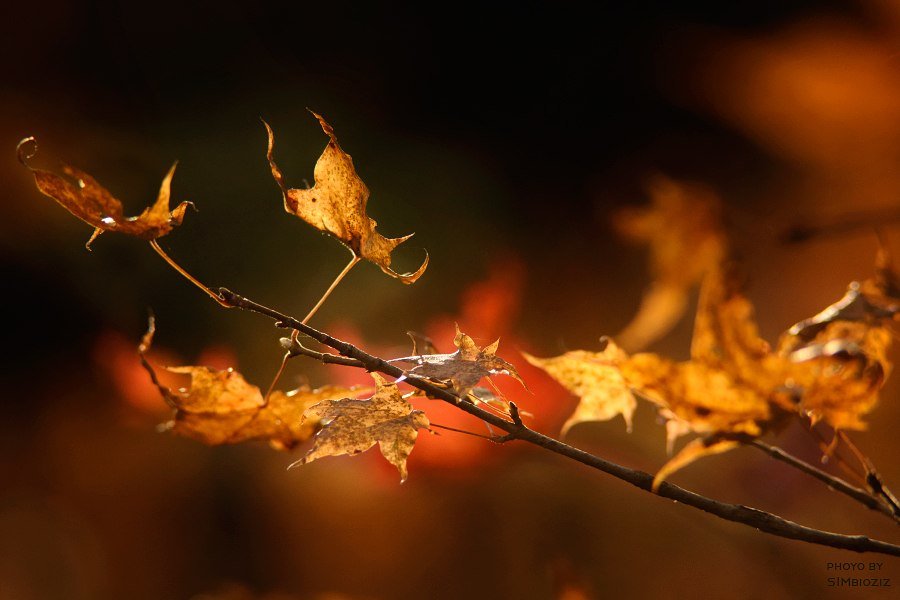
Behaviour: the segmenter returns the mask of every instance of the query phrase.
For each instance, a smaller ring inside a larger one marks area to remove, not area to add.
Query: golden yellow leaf
[[[610,341],[601,353],[574,351],[552,359],[528,358],[581,398],[580,404],[565,425],[566,429],[579,422],[609,419],[621,413],[628,424],[635,405],[635,396],[652,402],[666,423],[668,447],[670,454],[677,437],[692,432],[708,437],[758,437],[769,426],[778,408],[773,401],[781,387],[784,360],[772,356],[768,344],[759,337],[751,304],[740,292],[732,273],[717,266],[708,271],[703,283],[695,326],[691,361],[675,362],[653,353],[639,353],[630,356]],[[707,453],[695,445],[691,450],[683,451],[665,466],[659,481],[681,467]],[[715,451],[720,452],[732,446],[717,445]]]
[[[172,420],[163,425],[164,429],[211,445],[232,444],[248,441],[267,441],[276,449],[289,449],[310,438],[319,426],[318,421],[303,418],[304,411],[309,407],[324,400],[366,393],[367,389],[326,386],[313,390],[306,387],[288,392],[273,391],[266,402],[257,386],[248,383],[241,374],[232,369],[218,370],[202,366],[165,367],[168,371],[190,376],[190,386],[185,389],[172,390],[160,384],[154,369],[144,356],[152,343],[154,326],[152,321],[139,349],[143,364],[166,401],[175,411]]]
[[[653,354],[636,354],[622,364],[622,375],[641,395],[657,405],[667,427],[667,449],[671,452],[677,437],[689,432],[700,433],[706,441],[694,440],[666,464],[656,476],[654,486],[682,467],[707,454],[723,452],[735,446],[734,441],[708,442],[723,436],[757,437],[763,433],[784,403],[791,410],[792,405],[780,398],[784,372],[784,361],[772,354],[769,344],[759,336],[752,305],[742,293],[733,270],[720,264],[707,270],[702,283],[695,322],[690,361],[676,363]]]
[[[621,362],[621,373],[625,380],[640,397],[645,398],[662,409],[661,416],[678,418],[679,426],[672,429],[679,432],[687,430],[700,434],[729,433],[757,436],[761,434],[763,426],[771,417],[770,405],[766,397],[762,396],[754,389],[741,384],[724,371],[704,364],[692,361],[676,363],[655,354],[643,353],[635,355]]]
[[[716,267],[726,254],[727,243],[721,222],[721,208],[718,196],[701,185],[678,182],[660,175],[649,182],[648,189],[653,204],[648,208],[622,210],[614,216],[614,227],[623,237],[649,245],[652,285],[645,293],[637,314],[616,338],[622,348],[632,352],[643,349],[668,332],[682,316],[687,305],[689,291],[708,271]]]
[[[390,268],[392,251],[414,234],[396,238],[386,238],[375,230],[377,223],[366,214],[369,190],[356,172],[350,155],[343,151],[331,126],[319,115],[311,111],[330,140],[316,164],[314,171],[315,185],[309,189],[287,189],[282,173],[273,158],[274,134],[270,126],[264,122],[268,135],[268,145],[267,156],[273,176],[283,193],[285,209],[319,230],[331,234],[347,246],[355,256],[368,260],[379,266],[385,273],[407,284],[415,282],[426,270],[428,263],[427,252],[424,263],[415,272],[399,274]]]
[[[479,348],[471,337],[461,331],[457,325],[454,341],[457,351],[450,354],[427,354],[394,359],[390,362],[403,362],[415,364],[408,373],[449,384],[459,395],[465,397],[479,382],[483,377],[495,374],[506,374],[525,385],[514,366],[496,355],[499,344],[499,339],[484,348]]]
[[[414,409],[400,393],[396,383],[388,383],[378,373],[371,373],[376,385],[375,395],[368,399],[353,399],[349,398],[325,400],[306,409],[304,418],[325,424],[315,437],[314,446],[305,457],[291,466],[303,465],[326,456],[353,455],[367,450],[377,443],[383,456],[399,470],[402,482],[408,477],[406,461],[413,449],[420,428],[430,429],[430,423],[424,412]]]
[[[887,355],[893,340],[893,334],[888,326],[896,310],[888,310],[890,299],[878,292],[878,285],[871,280],[862,285],[852,284],[843,298],[820,313],[793,326],[779,340],[778,353],[791,363],[789,384],[799,398],[801,409],[807,413],[813,421],[823,420],[836,429],[866,429],[866,424],[862,419],[877,403],[880,391],[892,367]],[[863,293],[862,289],[868,289],[870,294]]]
[[[89,175],[73,167],[64,165],[63,172],[66,177],[30,166],[27,161],[35,155],[37,146],[33,136],[19,142],[17,153],[20,162],[32,172],[37,187],[42,193],[55,200],[72,214],[96,228],[86,245],[89,249],[92,242],[104,231],[117,231],[148,240],[154,240],[167,234],[175,227],[181,224],[187,207],[193,205],[189,202],[183,202],[170,212],[170,192],[171,182],[177,163],[172,166],[162,181],[156,202],[136,217],[124,217],[122,203]]]
[[[523,353],[526,359],[532,364],[544,370],[571,392],[581,399],[574,413],[563,426],[562,435],[565,435],[572,426],[587,421],[607,421],[620,414],[624,417],[628,432],[632,430],[632,416],[637,403],[619,368],[621,361],[627,357],[613,342],[605,338],[605,348],[599,352],[592,352],[580,350],[572,351],[553,358],[539,358]]]
[[[718,265],[709,270],[703,279],[696,314],[691,349],[691,361],[728,374],[735,383],[754,391],[762,398],[775,402],[784,409],[793,410],[793,404],[782,397],[781,390],[786,374],[785,360],[773,353],[769,343],[760,337],[752,303],[744,295],[733,265]]]
[[[880,390],[892,367],[884,352],[891,342],[891,333],[883,327],[874,327],[861,323],[848,323],[836,322],[823,331],[820,337],[835,336],[832,340],[809,344],[787,355],[795,363],[791,385],[799,390],[802,408],[814,422],[823,420],[835,429],[866,429],[866,424],[861,418],[872,410],[878,402]]]

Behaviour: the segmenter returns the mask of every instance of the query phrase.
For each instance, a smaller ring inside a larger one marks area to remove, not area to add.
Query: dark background
[[[769,338],[838,298],[849,280],[868,276],[875,245],[869,227],[795,246],[782,243],[780,233],[797,222],[834,223],[859,212],[897,208],[900,148],[900,12],[894,2],[640,2],[599,5],[589,12],[570,3],[388,5],[217,3],[19,3],[6,9],[1,27],[0,139],[6,146],[0,252],[4,275],[4,392],[0,452],[0,598],[246,597],[564,597],[560,588],[590,596],[823,596],[827,561],[859,558],[762,535],[661,501],[532,449],[488,447],[478,439],[435,440],[402,488],[372,457],[329,461],[284,474],[292,458],[261,447],[212,449],[154,432],[166,410],[147,388],[132,351],[151,306],[159,320],[158,346],[172,362],[221,361],[264,386],[280,359],[276,336],[262,319],[220,311],[136,240],[105,234],[85,253],[89,229],[37,192],[12,152],[18,139],[33,134],[41,145],[36,164],[53,166],[63,159],[94,175],[136,214],[151,200],[167,167],[178,158],[172,198],[193,200],[200,209],[161,244],[197,277],[302,316],[348,259],[339,245],[286,215],[266,165],[262,116],[275,128],[279,164],[295,188],[308,178],[325,140],[306,106],[328,118],[372,192],[369,210],[386,236],[417,232],[396,254],[399,269],[414,268],[426,247],[433,262],[420,282],[407,288],[366,264],[352,272],[314,322],[377,349],[401,348],[406,329],[446,332],[446,323],[471,317],[487,299],[501,307],[474,335],[480,342],[500,333],[516,348],[544,355],[585,347],[627,324],[649,279],[643,250],[620,243],[607,225],[612,210],[648,201],[643,182],[656,173],[708,183],[722,194],[737,253],[745,259],[763,333]],[[889,538],[895,533],[884,521],[767,460],[742,451],[700,462],[676,476],[676,482],[727,500],[758,506],[813,525]],[[653,471],[664,462],[663,432],[645,407],[630,437],[618,421],[575,429],[569,441],[629,465]],[[899,481],[896,387],[889,386],[869,432],[857,437],[889,481]],[[547,432],[556,431],[575,401],[547,381],[536,383],[532,411]],[[678,359],[688,356],[689,319],[653,348]],[[293,364],[286,381],[320,384],[342,375]],[[787,432],[784,444],[814,459],[815,451],[799,432]],[[874,557],[897,579],[898,562]]]

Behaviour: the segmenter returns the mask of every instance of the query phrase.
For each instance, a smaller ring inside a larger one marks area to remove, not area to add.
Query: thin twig
[[[354,254],[353,254],[352,258],[340,273],[336,277],[313,308],[307,314],[302,321],[305,325],[315,315],[334,290],[360,260],[360,258]]]
[[[307,314],[302,321],[303,324],[308,323],[331,294],[337,286],[361,259],[353,252],[351,260],[337,276],[317,302]],[[268,399],[284,372],[288,361],[292,356],[287,352],[283,357],[280,365],[264,396],[264,404],[268,403]],[[298,331],[295,329],[291,334],[291,341],[297,341]]]
[[[871,460],[864,454],[860,451],[845,432],[839,430],[836,433],[837,437],[848,447],[855,456],[866,471],[866,483],[872,492],[876,494],[888,503],[895,516],[900,516],[900,504],[892,492],[885,486],[881,477]]]
[[[493,437],[465,430],[443,425],[432,422],[430,424],[431,427],[442,429],[472,436],[493,441]]]
[[[396,378],[405,377],[409,384],[420,389],[430,396],[445,401],[499,429],[508,433],[508,440],[517,439],[543,448],[609,474],[650,493],[654,477],[648,473],[617,464],[573,447],[530,429],[522,423],[506,420],[465,401],[450,391],[436,386],[422,378],[410,377],[400,368],[365,352],[357,347],[313,328],[277,311],[254,302],[221,287],[220,296],[228,305],[268,316],[276,321],[276,326],[294,329],[339,352],[342,356],[356,360],[368,371],[377,371]],[[684,489],[664,481],[657,490],[658,495],[704,511],[724,519],[742,524],[776,536],[857,552],[872,552],[900,556],[900,546],[861,535],[847,535],[829,532],[800,525],[773,514],[745,506],[721,502]]]
[[[158,242],[154,239],[149,242],[150,245],[158,255],[162,257],[171,267],[197,287],[202,290],[215,301],[225,308],[230,308],[230,306],[220,298],[220,296],[193,276],[182,267],[173,259],[159,246]]]
[[[794,467],[826,484],[829,488],[842,493],[871,509],[882,513],[892,518],[900,524],[900,518],[887,506],[864,490],[856,487],[836,476],[830,474],[786,452],[780,448],[765,443],[758,440],[754,440],[748,444],[764,452],[770,456]]]
[[[829,223],[824,223],[816,225],[797,224],[789,228],[781,234],[782,240],[787,243],[798,243],[805,242],[813,238],[846,234],[861,230],[875,228],[900,221],[900,212],[896,209],[852,213],[845,215]]]
[[[333,364],[361,368],[366,368],[365,364],[358,360],[328,353],[319,352],[308,348],[302,345],[298,339],[284,337],[279,339],[282,346],[287,352],[287,355],[291,358],[297,356],[306,356],[322,362],[325,364]]]
[[[865,477],[856,470],[840,453],[840,451],[836,444],[839,438],[835,436],[830,444],[822,434],[812,423],[808,417],[802,417],[801,422],[805,424],[805,430],[814,440],[819,447],[823,455],[823,462],[834,459],[834,463],[848,475],[863,485],[865,481]]]

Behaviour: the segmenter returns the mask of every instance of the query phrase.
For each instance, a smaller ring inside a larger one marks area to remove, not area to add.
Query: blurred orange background
[[[900,586],[900,560],[858,555],[771,537],[652,496],[541,450],[454,434],[420,435],[406,483],[374,452],[284,471],[306,448],[284,455],[261,445],[211,448],[155,431],[168,412],[139,365],[135,349],[151,307],[159,325],[154,358],[158,363],[233,366],[263,387],[278,368],[280,332],[262,317],[220,310],[136,240],[105,234],[86,252],[90,229],[38,192],[12,152],[21,137],[36,135],[46,167],[64,159],[92,174],[137,213],[151,200],[170,162],[179,159],[172,197],[198,206],[161,245],[197,277],[302,317],[347,260],[346,250],[284,212],[265,160],[264,117],[278,132],[279,163],[294,187],[309,179],[325,140],[306,105],[328,117],[372,193],[369,210],[384,235],[417,234],[395,254],[399,270],[417,266],[425,247],[432,261],[423,279],[407,288],[368,264],[354,270],[311,323],[387,357],[408,354],[407,330],[422,331],[449,351],[455,321],[481,345],[501,336],[500,354],[518,366],[531,391],[504,380],[500,388],[532,414],[533,427],[555,436],[577,401],[521,357],[519,350],[545,357],[576,348],[591,349],[629,322],[650,279],[644,249],[619,241],[609,224],[616,209],[649,202],[643,183],[658,173],[707,184],[722,197],[734,249],[744,261],[762,333],[768,339],[839,298],[849,282],[870,276],[876,247],[872,224],[880,225],[896,255],[900,249],[900,5],[890,0],[827,2],[794,0],[740,7],[705,2],[645,2],[595,15],[546,2],[489,13],[448,5],[410,8],[304,4],[289,9],[221,2],[195,8],[184,4],[36,3],[11,7],[3,25],[3,93],[0,97],[0,137],[6,145],[0,254],[6,284],[0,461],[0,598],[16,598],[347,598],[842,597],[847,591],[826,587],[828,561],[883,561],[883,575]],[[900,542],[890,522],[751,449],[700,460],[674,476],[672,482],[713,497],[767,510],[808,525]],[[666,460],[664,430],[648,407],[640,406],[630,435],[620,419],[573,428],[568,442],[625,465],[654,473]],[[866,432],[852,435],[894,489],[900,488],[900,387],[890,379]],[[366,375],[294,360],[281,385],[366,382]],[[674,358],[688,358],[691,310],[674,331],[651,348]],[[433,422],[485,433],[483,425],[434,402],[419,402]],[[790,428],[777,443],[812,462],[818,453],[802,430]],[[783,233],[796,226],[833,226],[834,233],[786,244]]]

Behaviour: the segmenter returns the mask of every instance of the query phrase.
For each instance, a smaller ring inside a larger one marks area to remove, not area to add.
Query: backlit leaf
[[[836,429],[865,429],[863,418],[877,403],[880,391],[892,367],[887,353],[894,339],[890,325],[900,311],[897,282],[898,278],[886,250],[882,247],[876,262],[876,276],[861,283],[852,283],[842,298],[815,316],[795,324],[779,340],[778,353],[791,363],[791,384],[800,399],[800,406],[814,422],[823,420]]]
[[[189,202],[183,202],[170,212],[170,192],[171,182],[177,163],[172,166],[162,181],[156,202],[136,217],[124,217],[122,203],[90,175],[65,164],[62,169],[65,176],[29,166],[28,160],[35,155],[37,146],[33,137],[21,140],[16,151],[20,162],[31,170],[37,187],[42,193],[52,198],[74,215],[96,229],[86,245],[89,249],[92,242],[104,231],[117,231],[148,240],[154,240],[167,234],[175,227],[181,224],[188,206],[194,206]]]
[[[466,396],[480,382],[483,377],[495,374],[505,374],[511,376],[524,385],[524,383],[513,365],[496,355],[499,344],[499,339],[484,348],[479,348],[471,337],[460,331],[457,324],[454,342],[458,350],[450,354],[426,354],[395,359],[390,362],[403,362],[415,364],[408,373],[447,384],[461,396]]]
[[[428,264],[427,253],[424,263],[414,272],[399,274],[390,268],[392,251],[413,234],[397,238],[386,238],[376,231],[376,222],[367,215],[366,209],[370,191],[356,172],[350,155],[343,151],[331,126],[319,114],[313,113],[323,130],[329,138],[329,142],[316,164],[314,172],[315,185],[309,189],[288,189],[281,171],[275,162],[273,154],[274,134],[270,126],[264,122],[268,133],[268,145],[267,156],[273,176],[283,193],[285,211],[297,216],[314,227],[335,237],[347,246],[355,256],[368,260],[379,266],[385,273],[407,284],[415,282],[424,272]]]
[[[166,401],[175,411],[172,420],[163,425],[164,429],[211,445],[232,444],[248,441],[267,441],[276,449],[289,449],[310,438],[320,425],[317,420],[303,418],[304,410],[321,401],[366,393],[365,389],[326,386],[313,390],[305,387],[288,392],[273,391],[266,402],[257,386],[248,383],[241,374],[232,369],[220,370],[199,366],[165,367],[168,371],[191,376],[189,388],[173,390],[160,384],[153,367],[144,356],[152,343],[154,328],[153,321],[140,346],[141,361]]]
[[[401,482],[406,480],[408,475],[406,461],[414,446],[420,428],[430,429],[430,423],[424,412],[414,409],[407,400],[403,398],[396,384],[386,382],[378,373],[371,373],[376,385],[376,393],[370,398],[361,400],[348,398],[324,400],[306,409],[304,419],[323,423],[323,427],[315,437],[314,445],[304,458],[291,465],[296,466],[308,463],[326,456],[353,455],[365,451],[378,443],[382,455],[400,471]]]
[[[715,437],[694,439],[683,447],[679,452],[658,471],[654,478],[652,486],[653,491],[657,490],[663,481],[675,472],[702,457],[726,452],[739,446],[740,442],[734,440]]]
[[[574,413],[563,426],[562,432],[564,436],[571,427],[579,423],[589,421],[605,421],[622,414],[629,432],[632,427],[632,418],[637,402],[621,372],[619,366],[626,355],[611,341],[604,339],[605,347],[601,352],[592,352],[579,350],[569,352],[557,357],[542,359],[523,353],[526,359],[532,364],[544,370],[571,392],[579,397],[580,401]]]

